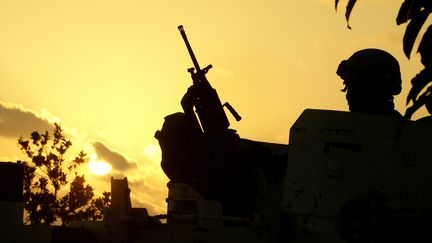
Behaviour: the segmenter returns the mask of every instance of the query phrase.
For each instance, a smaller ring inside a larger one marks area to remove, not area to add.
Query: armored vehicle
[[[111,179],[112,203],[103,220],[90,222],[78,221],[70,223],[67,227],[22,225],[23,208],[19,192],[21,185],[18,179],[22,173],[16,163],[1,163],[2,180],[1,195],[1,242],[71,242],[75,240],[94,242],[373,242],[386,241],[390,239],[397,242],[425,242],[418,240],[430,237],[432,205],[432,136],[432,126],[426,123],[414,122],[402,122],[398,119],[385,116],[334,111],[306,109],[290,129],[289,145],[262,143],[258,145],[270,148],[273,159],[264,162],[266,166],[257,167],[253,187],[257,189],[253,202],[241,202],[256,205],[253,217],[225,215],[221,201],[203,198],[188,182],[168,182],[167,214],[152,216],[148,215],[146,209],[131,207],[127,179]],[[283,169],[282,177],[276,172]],[[17,185],[15,189],[4,185]]]

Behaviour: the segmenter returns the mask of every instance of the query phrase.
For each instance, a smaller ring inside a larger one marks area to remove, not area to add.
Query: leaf
[[[419,94],[424,87],[431,81],[432,77],[432,68],[425,68],[412,79],[411,84],[412,82],[412,87],[407,97],[407,103],[408,105],[410,101],[415,102],[416,102],[418,94]]]
[[[57,155],[53,153],[49,153],[47,156],[47,160],[50,164],[51,160],[53,162],[58,161],[58,159],[59,159]]]
[[[346,12],[345,17],[346,17],[347,25],[348,29],[352,29],[351,28],[349,24],[349,19],[353,8],[357,1],[358,0],[349,0],[346,8]]]
[[[405,114],[404,117],[409,120],[414,113],[421,107],[426,104],[428,106],[432,100],[432,86],[431,86],[414,102],[412,106],[407,109]]]
[[[431,67],[432,65],[432,25],[430,25],[424,34],[418,48],[417,52],[420,53],[421,57],[421,61],[424,66],[428,66]]]
[[[41,138],[40,134],[37,132],[35,131],[31,133],[31,136],[32,142],[34,145],[38,145],[38,143]]]
[[[41,145],[42,143],[42,145],[46,145],[48,143],[49,139],[49,132],[47,131],[46,130],[45,134],[42,135]]]
[[[432,11],[432,1],[428,0],[427,0],[423,2],[423,6],[424,8],[430,10],[428,11]]]
[[[403,48],[405,55],[409,58],[410,58],[410,54],[412,50],[415,40],[417,37],[420,30],[427,18],[429,14],[429,12],[425,10],[422,10],[412,18],[407,27],[403,38]]]
[[[46,161],[44,156],[40,155],[37,155],[32,158],[32,162],[37,166],[40,166],[45,164],[45,160]]]
[[[411,19],[412,14],[412,8],[415,1],[416,0],[405,0],[402,4],[399,10],[396,20],[397,25],[399,25],[405,23],[410,19]]]
[[[78,157],[77,155],[73,161],[77,165],[85,162],[85,157],[87,154],[82,151],[80,151],[78,155]]]

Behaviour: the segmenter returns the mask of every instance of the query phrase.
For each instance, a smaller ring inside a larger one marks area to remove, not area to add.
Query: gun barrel
[[[201,67],[200,69],[198,62],[190,45],[187,37],[183,26],[181,25],[179,25],[178,28],[181,34],[181,35],[185,42],[187,48],[192,60],[194,65],[197,72],[199,72],[201,71]]]

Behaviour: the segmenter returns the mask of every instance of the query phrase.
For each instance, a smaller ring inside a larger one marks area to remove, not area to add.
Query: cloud
[[[166,182],[162,184],[157,183],[149,181],[149,178],[129,179],[128,177],[129,181],[129,186],[131,190],[131,199],[133,207],[146,207],[150,215],[154,215],[159,214],[166,213],[166,202],[165,200],[167,196],[168,191],[166,187]]]
[[[53,118],[47,117],[35,111],[30,110],[25,108],[21,105],[14,104],[2,101],[0,101],[0,136],[3,136],[11,138],[16,139],[22,135],[26,136],[34,131],[51,131],[53,128],[53,124],[49,121]]]
[[[111,150],[101,142],[96,142],[93,144],[96,153],[99,158],[104,160],[108,162],[112,165],[114,169],[116,169],[120,171],[124,171],[129,169],[136,168],[136,164],[132,162],[130,162],[122,155],[115,151]]]

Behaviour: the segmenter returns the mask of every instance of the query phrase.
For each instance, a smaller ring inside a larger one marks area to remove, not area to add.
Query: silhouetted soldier
[[[337,73],[344,81],[345,86],[341,91],[346,92],[346,97],[349,106],[349,110],[353,112],[359,112],[390,115],[390,116],[403,117],[400,113],[394,109],[393,95],[398,95],[401,91],[401,75],[398,61],[390,54],[384,50],[370,48],[361,50],[356,52],[349,58],[341,62],[338,67]]]
[[[227,107],[238,122],[241,118],[228,103],[222,104],[216,91],[207,80],[206,75],[212,66],[210,65],[201,69],[190,45],[183,27],[178,27],[195,67],[188,69],[193,82],[181,100],[181,104],[184,112],[175,113],[165,117],[165,121],[161,130],[156,132],[155,136],[159,141],[162,152],[161,167],[170,180],[175,183],[186,183],[198,192],[205,200],[214,200],[220,202],[224,211],[224,215],[246,217],[252,218],[256,210],[255,200],[257,191],[256,180],[256,167],[271,159],[271,149],[262,148],[258,143],[240,138],[236,131],[229,128],[230,124],[223,107]]]

